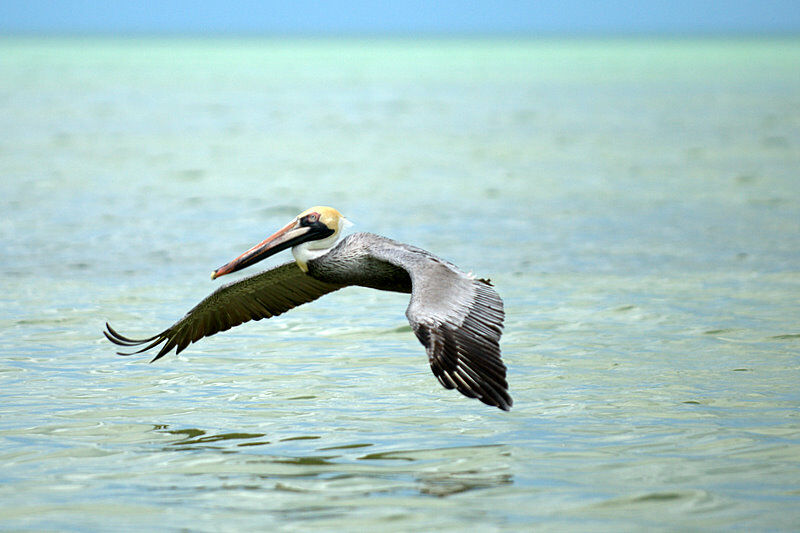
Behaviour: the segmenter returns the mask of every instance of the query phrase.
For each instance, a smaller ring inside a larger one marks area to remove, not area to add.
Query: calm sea
[[[800,40],[361,40],[5,39],[0,50],[0,530],[378,531],[557,531],[794,530],[800,523]],[[150,365],[147,357],[120,358],[101,334],[105,320],[128,336],[149,336],[165,328],[218,285],[208,274],[279,227],[300,211],[315,204],[333,204],[363,230],[414,243],[493,281],[506,303],[507,318],[502,347],[515,406],[508,414],[440,388],[403,316],[408,297],[361,289],[343,290],[276,319],[244,325]]]

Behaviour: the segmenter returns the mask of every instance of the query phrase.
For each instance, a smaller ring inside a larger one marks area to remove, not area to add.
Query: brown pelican
[[[107,324],[104,334],[112,343],[128,347],[146,345],[141,349],[121,355],[140,353],[163,344],[152,361],[157,360],[175,348],[178,354],[191,343],[249,321],[272,317],[346,286],[353,285],[411,294],[406,316],[420,342],[424,345],[434,374],[446,389],[456,389],[464,395],[505,410],[513,406],[506,379],[506,368],[500,357],[499,341],[504,317],[503,302],[488,280],[478,279],[422,249],[370,233],[355,233],[339,241],[343,229],[349,223],[338,211],[330,207],[319,206],[306,210],[277,232],[212,273],[212,279],[247,267],[288,248],[292,250],[294,261],[220,287],[169,328],[154,336],[142,339],[131,339],[120,334]]]

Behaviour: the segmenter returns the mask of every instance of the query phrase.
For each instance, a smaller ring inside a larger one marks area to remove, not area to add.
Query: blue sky
[[[262,34],[482,34],[519,34],[542,35],[550,34],[711,33],[800,33],[800,0],[732,0],[725,1],[681,0],[599,1],[582,0],[461,0],[358,1],[354,0],[212,0],[167,0],[152,2],[128,0],[0,0],[0,33],[121,33]]]

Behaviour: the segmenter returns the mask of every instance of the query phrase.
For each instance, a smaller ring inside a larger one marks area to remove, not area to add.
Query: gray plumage
[[[130,347],[144,345],[140,350],[124,354],[140,353],[162,345],[153,361],[162,357],[174,348],[178,354],[191,343],[249,321],[272,317],[346,286],[353,285],[412,294],[406,315],[418,339],[425,347],[432,370],[443,386],[507,411],[512,404],[506,379],[506,368],[501,359],[499,345],[504,319],[503,302],[488,281],[467,275],[455,266],[421,249],[370,233],[356,233],[345,238],[326,253],[307,262],[308,272],[303,272],[295,261],[220,287],[169,328],[148,339],[132,339],[119,334],[107,324],[106,337],[116,344]]]

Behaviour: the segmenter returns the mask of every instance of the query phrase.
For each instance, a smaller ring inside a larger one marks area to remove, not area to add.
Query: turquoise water
[[[536,41],[7,39],[0,41],[0,253],[3,275],[0,315],[0,529],[19,530],[330,530],[695,530],[793,530],[800,521],[800,415],[800,40],[546,40]],[[354,230],[371,231],[421,246],[493,281],[506,304],[507,318],[502,347],[515,406],[508,414],[440,388],[403,316],[408,297],[361,289],[343,290],[279,318],[239,327],[150,365],[147,358],[120,358],[101,334],[106,319],[128,336],[151,335],[170,324],[215,287],[210,272],[314,204],[333,204],[355,223]]]

